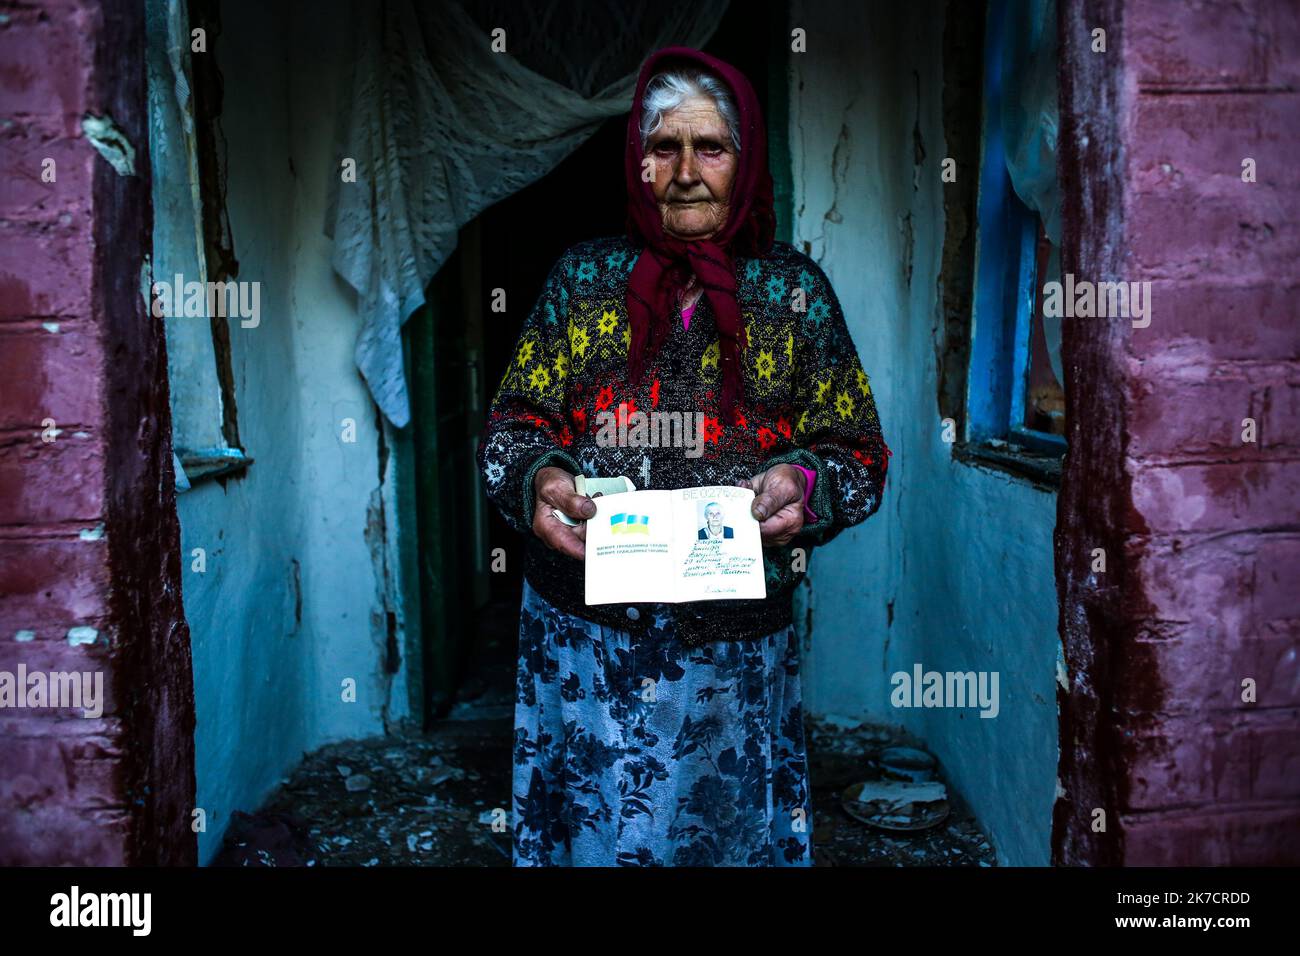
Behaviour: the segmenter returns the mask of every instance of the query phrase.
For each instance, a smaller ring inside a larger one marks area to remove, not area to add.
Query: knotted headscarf
[[[652,53],[642,66],[629,119],[625,155],[625,172],[628,195],[627,226],[630,237],[645,244],[629,278],[626,304],[630,323],[629,378],[634,384],[639,382],[647,362],[662,346],[671,329],[679,296],[693,272],[715,315],[719,335],[722,413],[729,416],[741,393],[740,350],[745,347],[743,324],[735,296],[737,285],[732,255],[755,256],[767,254],[775,234],[772,179],[768,167],[765,128],[754,89],[746,77],[732,66],[706,53],[685,47],[667,47]],[[640,122],[646,85],[656,73],[686,64],[703,67],[730,88],[738,113],[740,148],[727,221],[722,229],[707,240],[681,240],[666,235],[650,182],[644,181]]]

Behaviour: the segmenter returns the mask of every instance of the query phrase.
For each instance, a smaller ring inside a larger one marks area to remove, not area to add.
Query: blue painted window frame
[[[1068,446],[1064,437],[1026,428],[1023,423],[1033,316],[1036,301],[1038,216],[1016,196],[1006,165],[1000,118],[1002,102],[1003,21],[1008,12],[1007,4],[993,0],[988,6],[985,40],[980,168],[978,189],[975,270],[965,438],[968,443],[987,444],[997,439],[1043,452],[1063,454]]]

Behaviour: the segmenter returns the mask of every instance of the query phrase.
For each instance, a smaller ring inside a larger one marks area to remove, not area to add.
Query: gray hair
[[[728,128],[736,151],[740,152],[739,118],[734,99],[728,87],[713,74],[696,67],[686,67],[658,73],[648,82],[644,93],[642,114],[639,123],[643,153],[648,139],[662,124],[663,114],[676,108],[688,97],[695,94],[703,95],[712,99]]]

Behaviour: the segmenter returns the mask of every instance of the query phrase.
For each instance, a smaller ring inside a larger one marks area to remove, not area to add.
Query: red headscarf
[[[737,286],[732,255],[757,256],[766,254],[774,239],[775,223],[772,180],[768,167],[765,128],[754,89],[746,77],[732,66],[705,53],[686,47],[666,47],[651,54],[641,69],[629,118],[625,155],[625,171],[628,193],[627,226],[630,237],[646,244],[630,275],[626,302],[630,323],[629,378],[638,383],[649,358],[659,351],[670,330],[679,294],[693,271],[714,312],[720,338],[721,408],[728,415],[741,394],[740,351],[745,345],[740,310],[735,298]],[[693,64],[710,72],[730,88],[738,111],[740,149],[727,222],[711,239],[686,241],[665,235],[661,213],[653,195],[652,184],[643,180],[640,123],[644,93],[649,79],[666,68]]]

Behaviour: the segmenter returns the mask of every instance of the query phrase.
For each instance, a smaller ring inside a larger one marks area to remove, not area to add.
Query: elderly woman
[[[514,865],[809,865],[812,818],[792,598],[811,550],[878,509],[888,463],[871,390],[829,280],[815,262],[775,237],[764,125],[751,84],[730,65],[698,51],[674,46],[651,54],[640,73],[627,135],[628,235],[576,244],[555,265],[518,338],[515,356],[493,400],[479,458],[491,501],[526,539],[525,581],[520,625],[513,782]],[[584,520],[595,513],[594,501],[576,492],[574,476],[629,476],[639,490],[737,484],[752,488],[764,552],[767,599],[593,606],[584,604]],[[636,411],[686,412],[685,421],[702,421],[702,455],[677,447],[621,447],[596,438],[600,412],[626,417]]]

